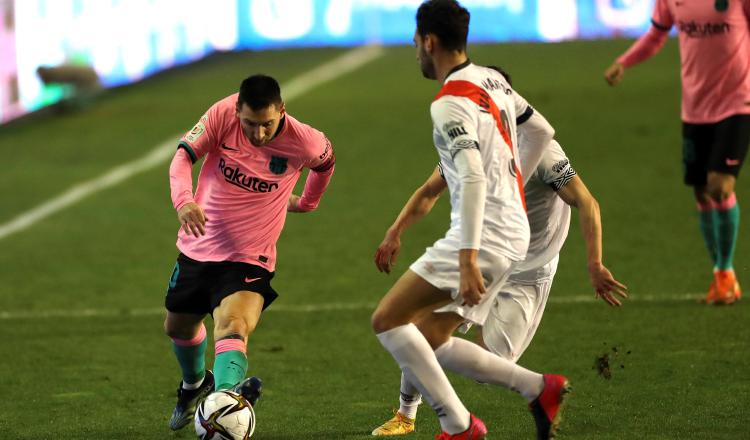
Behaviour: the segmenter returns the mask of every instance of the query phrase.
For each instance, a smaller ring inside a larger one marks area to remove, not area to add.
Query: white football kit
[[[571,209],[557,194],[576,174],[560,145],[553,140],[543,154],[540,162],[525,187],[527,210],[531,231],[531,237],[526,260],[514,265],[512,274],[495,299],[482,331],[484,342],[491,351],[505,358],[515,362],[527,348],[537,329],[542,317],[556,270],[560,251],[568,234]],[[521,159],[525,156],[521,147]]]
[[[467,61],[453,70],[448,76],[442,89],[431,106],[434,143],[440,158],[440,168],[450,193],[451,213],[450,227],[444,238],[438,240],[409,268],[435,287],[450,292],[454,302],[436,311],[441,312],[455,312],[471,323],[480,325],[484,324],[496,297],[510,274],[512,265],[526,257],[529,241],[530,231],[523,200],[522,179],[518,166],[517,139],[517,124],[522,122],[524,131],[545,147],[555,132],[545,119],[533,110],[525,100],[513,90],[503,76],[495,70],[475,65]],[[486,291],[479,306],[462,306],[463,299],[460,295],[459,249],[478,249],[478,264],[483,275]]]

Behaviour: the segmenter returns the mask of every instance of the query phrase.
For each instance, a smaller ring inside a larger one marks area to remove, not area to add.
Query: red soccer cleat
[[[443,432],[436,437],[435,440],[481,440],[486,438],[487,430],[483,422],[478,418],[472,414],[470,417],[470,425],[466,431],[456,434],[450,434]]]
[[[715,287],[715,295],[711,303],[718,305],[728,305],[732,304],[741,298],[741,289],[733,270],[723,270],[715,273],[714,285]]]
[[[543,376],[544,382],[544,387],[542,393],[533,401],[528,405],[535,419],[538,440],[546,440],[555,438],[557,429],[561,420],[562,405],[571,390],[571,388],[565,376],[546,374]]]

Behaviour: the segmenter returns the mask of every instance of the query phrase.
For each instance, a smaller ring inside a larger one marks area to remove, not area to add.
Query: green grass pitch
[[[469,51],[474,62],[501,65],[513,74],[515,87],[552,122],[575,167],[602,205],[606,265],[631,289],[632,300],[619,310],[593,300],[586,273],[583,247],[575,214],[544,320],[521,364],[537,371],[566,373],[574,387],[559,438],[568,439],[738,439],[747,436],[747,410],[750,405],[750,313],[744,301],[732,307],[705,307],[694,302],[709,285],[710,265],[699,233],[692,195],[681,183],[678,55],[674,40],[656,58],[628,72],[619,88],[606,87],[601,73],[630,41],[479,45]],[[412,191],[428,176],[436,163],[428,107],[439,85],[421,78],[412,47],[395,47],[367,66],[288,103],[290,114],[328,133],[339,159],[332,184],[317,213],[289,216],[279,247],[276,287],[282,296],[264,316],[249,343],[249,372],[264,378],[266,393],[258,409],[257,439],[363,439],[398,406],[399,370],[371,332],[370,311],[396,278],[378,273],[371,260],[384,232]],[[179,374],[159,312],[175,256],[176,219],[169,199],[167,163],[103,191],[0,242],[0,432],[5,439],[188,439],[194,437],[191,427],[174,434],[167,427]],[[144,154],[170,135],[187,130],[213,102],[235,91],[243,77],[258,71],[274,75],[283,83],[341,53],[344,49],[308,49],[219,55],[107,93],[81,111],[63,115],[37,115],[1,128],[0,225],[79,183]],[[521,397],[506,391],[450,376],[467,407],[486,421],[492,438],[534,438],[533,423]],[[401,271],[447,229],[448,200],[442,200],[431,215],[406,234],[397,270]],[[735,260],[741,283],[750,287],[750,242],[743,227]],[[412,439],[431,439],[439,430],[435,415],[423,404]],[[613,375],[608,381],[593,369],[596,357],[609,353]],[[737,185],[740,203],[747,202],[747,176]],[[332,305],[345,308],[308,312],[302,306]]]

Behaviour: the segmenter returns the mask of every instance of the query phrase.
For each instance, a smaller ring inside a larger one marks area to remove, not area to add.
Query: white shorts
[[[534,283],[519,282],[511,278],[503,287],[493,303],[482,330],[483,341],[490,351],[513,362],[517,361],[528,347],[540,323],[552,285],[555,272],[557,267],[558,257],[548,263],[550,276]]]
[[[461,305],[463,299],[460,294],[459,247],[455,241],[446,239],[440,239],[431,247],[427,248],[426,252],[411,265],[410,269],[429,283],[439,289],[450,292],[453,302],[436,310],[435,312],[453,312],[464,318],[468,324],[483,325],[489,314],[495,298],[501,290],[511,272],[513,262],[507,257],[486,252],[479,250],[477,261],[483,277],[486,291],[482,296],[481,302],[474,306]]]

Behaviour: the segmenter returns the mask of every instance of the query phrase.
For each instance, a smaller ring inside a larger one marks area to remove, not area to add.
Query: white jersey
[[[539,164],[525,187],[525,192],[527,211],[531,232],[530,242],[526,260],[517,264],[509,280],[513,282],[524,282],[529,283],[548,278],[552,275],[553,270],[548,263],[557,257],[568,235],[571,212],[570,206],[558,196],[557,192],[573,178],[576,174],[560,145],[553,140],[543,154]]]
[[[450,195],[451,209],[451,223],[445,239],[451,242],[461,243],[461,184],[453,158],[460,149],[479,148],[486,181],[486,194],[481,236],[480,249],[506,257],[513,261],[519,261],[525,259],[530,235],[529,225],[524,208],[521,176],[518,167],[516,119],[529,112],[533,112],[528,103],[512,89],[503,76],[495,70],[475,65],[467,61],[453,70],[447,77],[444,86],[430,108],[434,127],[433,139],[440,158],[441,175],[445,178]]]

